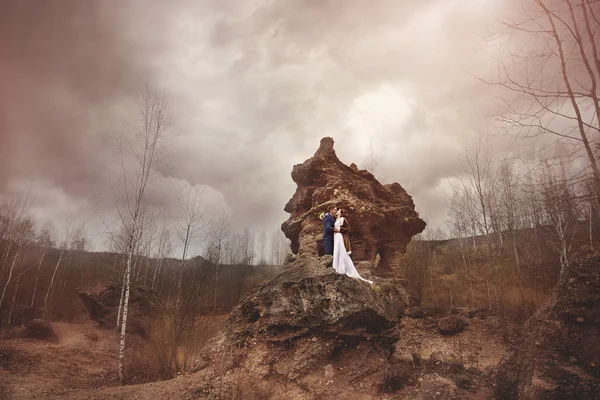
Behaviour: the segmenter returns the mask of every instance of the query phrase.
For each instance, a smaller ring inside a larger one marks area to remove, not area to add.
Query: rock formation
[[[230,315],[226,332],[223,336],[198,365],[210,383],[212,374],[230,376],[238,380],[236,384],[244,388],[240,398],[282,398],[307,399],[317,396],[324,398],[353,398],[359,385],[364,394],[380,391],[388,357],[392,350],[407,300],[404,290],[388,283],[373,285],[336,273],[331,266],[332,256],[300,258],[277,277],[244,297]],[[357,383],[341,389],[331,384],[340,380]],[[216,367],[223,354],[229,354],[229,360],[224,367]],[[281,391],[284,384],[285,392]]]
[[[505,354],[498,368],[495,394],[498,399],[597,399],[600,392],[600,253],[587,249],[578,254],[573,262],[563,273],[551,299],[528,320],[523,329],[520,343]]]
[[[82,301],[92,320],[97,322],[102,327],[108,329],[113,329],[116,327],[119,304],[121,293],[121,287],[113,285],[101,285],[91,288],[80,288],[75,291]],[[149,287],[135,286],[131,288],[129,302],[127,331],[138,334],[142,336],[146,336],[147,332],[145,320],[151,316],[157,303],[156,292]]]
[[[245,296],[231,313],[225,331],[213,341],[198,361],[194,380],[198,385],[193,394],[203,398],[210,398],[217,392],[223,398],[266,399],[372,399],[384,397],[390,399],[434,398],[467,399],[472,391],[481,399],[485,392],[478,388],[481,373],[467,370],[462,364],[445,353],[424,354],[424,359],[419,351],[423,336],[416,339],[418,346],[413,345],[403,327],[406,321],[404,315],[408,300],[405,290],[385,280],[373,285],[336,273],[331,267],[332,256],[299,258],[277,277]],[[443,341],[442,336],[432,330],[422,318],[413,322],[424,326],[419,331]],[[359,263],[359,272],[369,277],[368,262]],[[407,340],[399,343],[404,336]]]
[[[404,290],[385,283],[374,287],[370,285],[337,273],[331,268],[332,256],[327,256],[320,258],[306,258],[296,262],[291,268],[244,298],[240,306],[232,311],[230,318],[232,332],[239,336],[248,337],[260,337],[271,342],[280,342],[294,340],[300,337],[316,335],[320,337],[329,335],[358,337],[383,336],[399,322],[407,302]]]
[[[290,218],[282,224],[282,230],[291,242],[292,251],[300,257],[323,255],[321,240],[323,233],[322,222],[318,215],[325,211],[331,204],[348,209],[351,228],[350,238],[352,244],[353,260],[358,261],[368,261],[376,265],[372,273],[381,277],[400,277],[399,260],[405,252],[412,236],[423,231],[426,225],[415,210],[413,200],[398,183],[381,185],[369,171],[358,169],[354,163],[347,167],[337,158],[333,145],[333,138],[322,138],[319,148],[311,158],[293,168],[292,178],[298,186],[294,195],[285,206],[285,211],[291,213]],[[380,260],[376,262],[379,254]]]

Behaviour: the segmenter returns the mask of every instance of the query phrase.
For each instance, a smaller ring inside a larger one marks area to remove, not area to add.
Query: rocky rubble
[[[410,195],[397,183],[383,185],[367,170],[359,170],[355,164],[345,165],[336,156],[333,139],[326,137],[321,140],[320,147],[313,156],[301,164],[294,166],[291,177],[298,185],[294,195],[285,206],[285,210],[291,214],[289,219],[282,224],[282,230],[291,242],[292,251],[300,257],[323,255],[321,242],[323,233],[320,213],[327,211],[328,206],[333,204],[348,209],[351,228],[350,238],[352,245],[353,260],[358,261],[368,261],[374,266],[373,273],[380,277],[401,277],[402,273],[399,269],[399,260],[405,252],[412,236],[423,231],[426,225],[415,210],[415,206]]]
[[[572,263],[563,273],[551,299],[528,320],[523,329],[520,343],[505,354],[498,368],[495,394],[497,399],[598,399],[600,395],[600,253],[587,248],[577,255]]]

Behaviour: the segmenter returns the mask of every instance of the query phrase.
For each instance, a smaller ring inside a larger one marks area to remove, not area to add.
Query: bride
[[[333,267],[337,273],[344,274],[350,277],[360,279],[373,285],[373,281],[362,278],[355,267],[352,260],[349,255],[350,251],[347,251],[344,238],[344,234],[341,232],[346,232],[350,229],[348,223],[346,220],[346,211],[342,209],[339,209],[336,214],[337,219],[335,223],[334,238]]]

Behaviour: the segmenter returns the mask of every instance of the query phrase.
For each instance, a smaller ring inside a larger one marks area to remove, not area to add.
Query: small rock
[[[440,319],[437,324],[439,331],[443,334],[451,335],[459,333],[464,330],[465,326],[466,326],[466,322],[459,317],[454,315],[446,317]]]

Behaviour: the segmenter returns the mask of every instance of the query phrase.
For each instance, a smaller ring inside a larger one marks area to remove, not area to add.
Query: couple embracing
[[[351,252],[350,242],[348,235],[350,228],[347,218],[347,211],[344,209],[339,209],[335,206],[330,206],[329,211],[325,216],[323,221],[324,227],[323,243],[326,254],[333,255],[333,267],[337,273],[348,275],[350,277],[359,279],[372,284],[372,281],[362,278],[359,274],[350,256]]]

